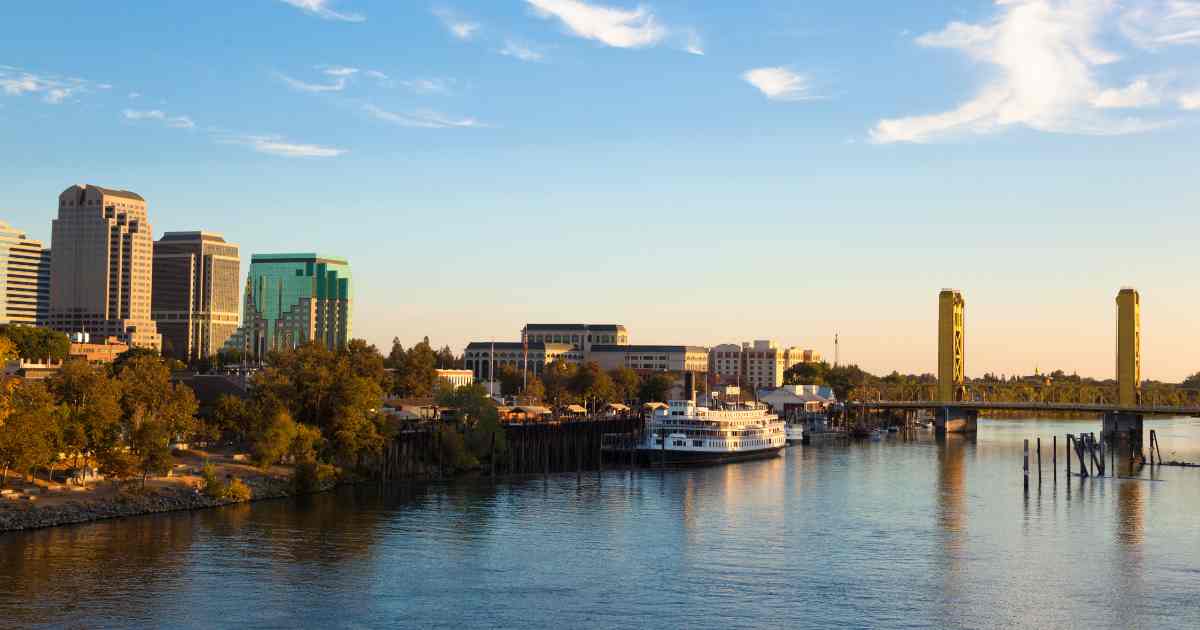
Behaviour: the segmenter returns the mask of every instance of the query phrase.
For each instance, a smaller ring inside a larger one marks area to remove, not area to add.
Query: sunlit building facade
[[[352,289],[350,268],[346,259],[312,253],[253,254],[244,293],[242,327],[225,346],[260,358],[272,351],[296,348],[310,342],[318,343],[330,349],[344,349],[352,335]]]
[[[50,251],[43,248],[41,242],[31,239],[24,233],[0,220],[0,324],[35,325],[45,323],[49,303]]]
[[[227,243],[221,235],[208,232],[167,232],[154,245],[152,316],[163,339],[163,354],[186,361],[206,358],[216,353],[231,337],[239,326],[239,299],[240,259],[238,245]]]

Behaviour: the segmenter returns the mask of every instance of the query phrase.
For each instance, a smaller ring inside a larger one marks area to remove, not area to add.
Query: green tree
[[[573,395],[584,402],[599,404],[606,403],[616,397],[616,391],[612,380],[607,373],[600,369],[599,365],[594,362],[588,362],[577,369],[572,377],[568,386]]]
[[[669,373],[663,372],[657,372],[642,380],[639,396],[640,402],[665,402],[669,394],[670,390],[674,387],[676,378]]]
[[[12,342],[20,358],[32,361],[61,361],[66,359],[69,353],[70,341],[66,334],[45,328],[29,326],[2,326],[0,330],[0,336],[7,338]]]
[[[424,397],[432,395],[435,381],[438,362],[438,355],[431,347],[427,337],[422,341],[403,354],[405,359],[395,366],[395,376],[393,388],[396,395],[407,398],[412,397]]]
[[[35,468],[51,466],[58,452],[56,447],[59,441],[59,409],[50,393],[42,383],[35,381],[24,381],[5,385],[3,391],[5,416],[0,419],[0,488],[4,484],[10,468],[30,477]]]
[[[622,366],[609,371],[609,376],[613,384],[614,390],[617,398],[623,402],[636,401],[641,387],[641,379],[635,370]]]
[[[349,367],[355,376],[371,379],[378,383],[381,388],[386,390],[390,388],[392,377],[385,367],[385,360],[376,346],[372,345],[361,339],[352,339],[343,351],[348,361]]]
[[[297,435],[297,424],[287,410],[278,408],[251,437],[251,451],[256,465],[265,470],[282,460],[284,456],[288,454]]]
[[[448,345],[441,348],[437,353],[437,368],[442,369],[461,369],[463,365],[462,359],[456,356]]]
[[[524,373],[512,365],[505,364],[500,366],[497,372],[498,379],[500,383],[501,394],[505,396],[513,396],[520,393],[524,384]]]
[[[540,401],[544,399],[546,395],[546,391],[542,381],[539,377],[530,375],[524,389],[521,393],[521,396],[533,401]]]
[[[553,407],[558,407],[569,404],[575,400],[571,391],[570,386],[576,370],[576,366],[561,359],[556,359],[544,368],[541,379],[545,390],[544,400]]]
[[[83,460],[104,450],[115,447],[120,441],[122,410],[120,402],[121,394],[119,383],[110,377],[107,371],[80,360],[69,360],[52,376],[47,380],[47,386],[63,407],[62,447],[65,452],[74,457],[76,469],[81,465]]]
[[[196,419],[197,403],[192,390],[185,385],[171,382],[169,369],[159,356],[141,355],[128,360],[118,373],[122,391],[121,404],[124,411],[124,433],[129,439],[129,447],[137,458],[143,484],[148,476],[162,474],[169,470],[171,463],[170,444],[173,440],[189,436],[197,427]]]
[[[114,375],[120,375],[125,368],[135,360],[145,358],[154,359],[161,363],[162,359],[160,353],[150,348],[136,347],[131,347],[130,349],[122,353],[116,357],[110,367]]]

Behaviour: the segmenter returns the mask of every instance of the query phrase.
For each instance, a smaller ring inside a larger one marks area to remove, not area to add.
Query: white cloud
[[[143,110],[123,109],[123,117],[128,120],[138,121],[143,120],[151,120],[160,121],[170,128],[190,129],[196,127],[194,122],[189,116],[171,116],[161,110]]]
[[[1130,118],[1117,120],[1098,115],[1095,102],[1105,91],[1094,78],[1094,68],[1117,61],[1120,57],[1101,48],[1097,42],[1103,21],[1116,5],[1112,0],[995,0],[999,14],[994,20],[981,24],[952,23],[940,31],[923,35],[916,40],[920,46],[957,49],[979,62],[996,67],[997,73],[970,100],[951,110],[935,114],[880,120],[870,134],[874,142],[923,142],[954,134],[994,132],[1017,125],[1048,132],[1106,135],[1133,133],[1160,127],[1164,123]],[[1117,98],[1104,98],[1105,102],[1116,102]]]
[[[1143,47],[1152,49],[1175,45],[1200,45],[1200,0],[1136,0],[1131,2],[1121,16],[1119,22],[1120,31],[1137,44]]]
[[[696,31],[689,31],[684,49],[684,50],[690,54],[701,56],[705,55],[702,39]]]
[[[342,91],[347,86],[347,81],[345,77],[338,77],[332,84],[321,84],[305,82],[288,76],[283,74],[278,74],[279,78],[291,87],[301,91],[317,93]]]
[[[557,18],[574,34],[582,38],[598,41],[609,46],[621,48],[639,48],[656,45],[668,34],[668,30],[659,24],[655,16],[645,7],[630,9],[588,4],[579,0],[525,0],[541,18]]]
[[[505,42],[504,47],[499,50],[499,54],[515,58],[522,61],[533,62],[543,61],[544,54],[526,45],[510,39]]]
[[[457,119],[448,117],[440,113],[428,110],[421,110],[409,113],[394,113],[370,104],[365,104],[362,108],[370,115],[380,120],[406,127],[425,128],[471,128],[487,126],[473,118],[463,118]]]
[[[281,0],[282,2],[324,19],[351,22],[363,22],[366,18],[362,14],[354,13],[347,13],[336,11],[330,7],[334,3],[330,0]]]
[[[61,104],[74,94],[88,91],[89,83],[81,79],[50,76],[43,76],[20,70],[9,66],[2,66],[0,70],[0,91],[7,95],[14,96],[20,96],[28,94],[41,94],[43,101],[49,104]]]
[[[477,33],[481,27],[479,23],[464,19],[458,16],[456,12],[444,7],[435,7],[431,12],[441,20],[444,25],[455,38],[465,41],[471,40]]]
[[[141,94],[137,92],[131,92],[127,95],[129,99],[135,99],[140,98]]]
[[[292,143],[278,136],[251,136],[240,136],[232,141],[248,146],[255,151],[266,154],[292,158],[315,158],[336,157],[349,152],[343,149],[311,144]]]
[[[1157,89],[1146,78],[1139,78],[1124,88],[1111,88],[1100,91],[1092,100],[1092,106],[1103,109],[1126,109],[1147,107],[1157,105],[1163,100]]]
[[[811,100],[817,97],[811,93],[811,83],[808,77],[796,73],[784,67],[764,67],[747,71],[741,76],[744,80],[758,89],[770,100],[790,101]]]
[[[1180,95],[1178,99],[1179,106],[1183,109],[1188,110],[1200,110],[1200,91],[1197,91]]]
[[[340,66],[318,66],[317,68],[327,75],[337,77],[349,77],[359,72],[359,69],[350,67]]]
[[[367,70],[363,74],[370,78],[375,79],[378,85],[382,87],[394,87],[394,82],[385,73],[375,70]]]
[[[413,92],[421,94],[444,94],[449,93],[454,82],[454,79],[436,79],[419,79],[400,81],[399,83]]]

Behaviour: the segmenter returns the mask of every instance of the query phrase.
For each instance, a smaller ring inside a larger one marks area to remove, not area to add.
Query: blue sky
[[[1113,296],[1125,284],[1143,291],[1145,374],[1175,380],[1200,369],[1200,297],[1195,289],[1200,199],[1200,0],[983,0],[952,3],[627,0],[502,0],[436,3],[374,0],[255,0],[203,3],[175,0],[155,3],[6,3],[0,10],[0,184],[0,217],[47,241],[57,193],[76,182],[134,189],[148,198],[154,231],[205,229],[222,232],[250,253],[315,250],[349,257],[356,277],[355,333],[383,346],[397,335],[407,344],[425,335],[458,348],[471,338],[515,339],[523,321],[621,322],[636,342],[711,344],[766,336],[832,354],[832,335],[841,333],[843,357],[874,370],[933,371],[936,292],[945,285],[961,288],[968,301],[968,374],[1030,372],[1036,365],[1107,377],[1113,366]]]

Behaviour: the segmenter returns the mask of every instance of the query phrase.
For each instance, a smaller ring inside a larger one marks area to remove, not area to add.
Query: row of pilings
[[[640,435],[645,422],[639,415],[611,417],[607,416],[544,422],[503,425],[503,442],[494,441],[489,451],[481,457],[479,471],[491,476],[543,474],[600,470],[604,468],[606,455],[602,448],[605,435],[616,434],[626,436],[626,442],[633,443]],[[444,478],[462,471],[455,469],[453,449],[443,444],[448,431],[457,430],[451,425],[431,423],[404,428],[387,445],[377,462],[378,476],[382,482]]]

